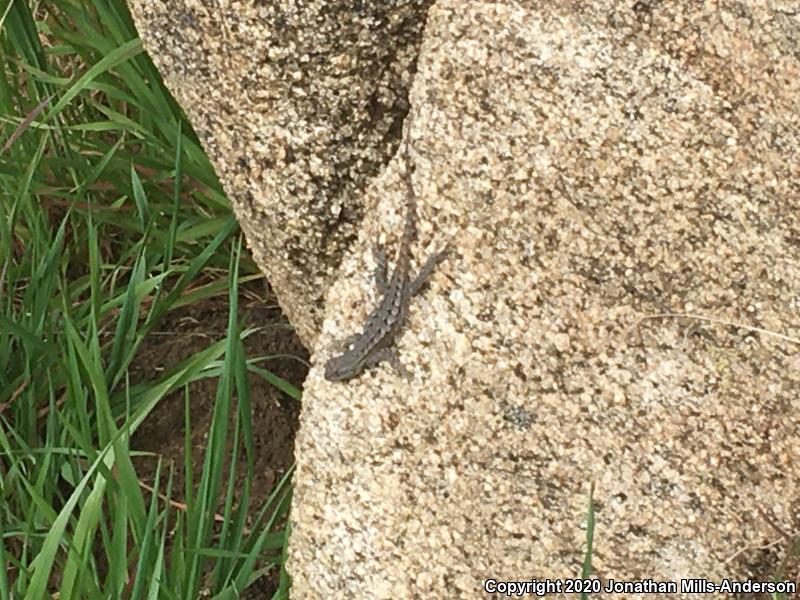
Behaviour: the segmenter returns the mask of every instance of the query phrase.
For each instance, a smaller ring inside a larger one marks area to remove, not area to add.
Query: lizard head
[[[355,360],[350,353],[346,352],[343,354],[332,358],[326,362],[324,370],[324,376],[327,381],[343,381],[352,378],[361,371],[361,361]]]

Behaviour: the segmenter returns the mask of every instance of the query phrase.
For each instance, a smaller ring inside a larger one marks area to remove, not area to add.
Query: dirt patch
[[[251,490],[253,514],[265,503],[276,484],[293,463],[293,450],[300,403],[251,373],[250,385],[254,442],[254,477]],[[156,379],[178,363],[225,337],[229,308],[226,296],[169,313],[143,343],[130,370],[132,383]],[[300,388],[308,370],[308,354],[281,312],[271,292],[265,292],[261,283],[243,286],[239,302],[240,316],[248,326],[259,326],[260,330],[244,340],[246,357],[276,355],[280,357],[258,364]],[[165,467],[174,467],[173,500],[182,503],[184,486],[184,391],[180,390],[163,399],[141,426],[131,441],[133,450],[150,452],[161,457]],[[213,411],[218,380],[212,378],[190,383],[192,458],[193,482],[199,482]],[[147,485],[152,484],[157,464],[156,458],[137,458],[135,464],[140,480]],[[246,458],[242,452],[237,465],[237,490],[246,476]],[[273,582],[261,582],[266,593]]]

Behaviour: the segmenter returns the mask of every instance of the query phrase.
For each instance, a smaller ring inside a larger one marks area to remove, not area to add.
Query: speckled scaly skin
[[[412,280],[409,274],[412,242],[416,236],[416,200],[412,180],[414,169],[410,156],[407,136],[405,144],[406,213],[403,232],[400,239],[396,264],[388,283],[385,279],[386,267],[385,256],[381,252],[376,277],[376,281],[383,298],[369,315],[361,333],[348,338],[344,352],[328,360],[325,366],[324,377],[329,381],[343,381],[358,376],[366,369],[384,360],[390,361],[399,371],[404,372],[392,349],[392,345],[405,319],[411,298],[421,287],[436,265],[444,255],[444,250],[429,257],[418,275]]]

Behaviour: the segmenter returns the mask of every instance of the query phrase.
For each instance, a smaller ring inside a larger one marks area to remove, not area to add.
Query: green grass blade
[[[88,487],[91,480],[95,478],[95,485],[91,492],[92,502],[86,502],[90,506],[97,506],[98,499],[105,487],[105,478],[95,476],[101,463],[110,468],[115,460],[112,445],[108,444],[103,449],[70,495],[65,505],[58,514],[46,536],[40,552],[32,563],[34,571],[24,600],[39,600],[45,597],[45,590],[54,564],[55,556],[65,534],[68,522],[83,493]],[[89,522],[97,516],[95,511],[88,511],[81,528],[85,530]]]
[[[588,579],[592,573],[593,540],[595,523],[593,493],[594,495],[594,482],[590,482],[589,501],[587,515],[586,538],[587,546],[584,558],[581,576],[583,580]],[[581,593],[581,600],[588,600],[588,594],[583,590]]]
[[[133,39],[123,44],[109,53],[102,59],[93,65],[68,88],[48,113],[44,120],[48,121],[52,120],[81,92],[85,89],[87,85],[97,77],[142,52],[142,47],[140,39]]]

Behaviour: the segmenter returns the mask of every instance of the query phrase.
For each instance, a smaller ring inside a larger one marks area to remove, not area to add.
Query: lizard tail
[[[410,125],[407,130],[404,145],[405,171],[404,178],[406,186],[406,217],[404,223],[404,230],[403,235],[404,239],[410,240],[414,238],[416,234],[416,196],[413,184],[412,178],[415,171],[415,164],[411,157],[410,146]]]

